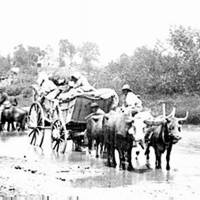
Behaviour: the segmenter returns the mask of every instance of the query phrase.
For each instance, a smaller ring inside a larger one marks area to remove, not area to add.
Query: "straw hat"
[[[130,87],[130,85],[126,84],[122,87],[122,91],[126,90],[131,91],[132,91]]]

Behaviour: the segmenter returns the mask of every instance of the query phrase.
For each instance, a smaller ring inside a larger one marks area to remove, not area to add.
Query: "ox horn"
[[[184,121],[188,118],[189,112],[187,110],[185,117],[181,118],[176,118],[180,121]]]
[[[167,118],[174,117],[175,116],[176,108],[174,106],[173,109],[171,113],[167,116],[165,117]]]

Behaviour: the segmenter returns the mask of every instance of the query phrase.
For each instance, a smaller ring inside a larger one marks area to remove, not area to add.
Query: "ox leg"
[[[96,158],[99,158],[99,153],[98,155],[99,147],[99,143],[100,143],[98,139],[96,141]]]
[[[125,158],[124,151],[120,148],[118,152],[119,152],[120,163],[119,168],[125,170]]]
[[[125,170],[126,168],[126,163],[125,165],[126,161],[125,154],[124,150],[122,150],[122,169]]]
[[[89,154],[91,154],[92,146],[92,138],[88,137],[88,146]]]
[[[110,168],[111,164],[111,149],[110,144],[106,144],[107,150],[107,164]]]
[[[128,149],[127,155],[128,159],[127,157],[128,161],[128,170],[130,171],[134,170],[132,163],[132,147]]]
[[[111,154],[112,162],[111,167],[116,167],[117,163],[116,165],[115,152],[115,148],[113,146],[111,149]]]
[[[7,132],[11,131],[10,130],[10,122],[7,122]]]
[[[156,148],[155,149],[155,153],[156,159],[155,166],[156,164],[156,169],[161,169],[161,152]]]
[[[146,157],[146,164],[147,168],[151,168],[150,165],[150,161],[149,163],[150,158],[149,153],[150,155],[150,147],[151,146],[147,145],[145,153]]]
[[[17,130],[15,128],[14,122],[11,122],[12,130],[13,131]]]
[[[100,142],[100,154],[102,157],[104,148],[103,142],[104,144],[104,139],[105,138],[101,137]]]
[[[166,166],[166,170],[170,170],[170,163],[169,165],[170,160],[170,156],[172,148],[172,145],[170,145],[167,149],[166,158],[166,162],[167,162]]]
[[[100,145],[100,153],[102,156],[104,148],[103,143],[102,142]]]
[[[0,127],[0,132],[4,131],[3,130],[3,124],[1,122]]]

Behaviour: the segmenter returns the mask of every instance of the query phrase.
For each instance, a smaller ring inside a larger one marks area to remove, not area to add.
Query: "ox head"
[[[134,137],[136,141],[142,141],[144,140],[144,136],[146,131],[147,123],[146,125],[145,121],[148,120],[152,121],[153,120],[153,116],[152,116],[150,111],[144,111],[142,112],[141,112],[135,115],[134,118],[133,128],[134,132]]]
[[[133,135],[134,131],[133,126],[134,121],[133,117],[130,116],[125,114],[122,114],[122,116],[120,122],[120,126],[118,126],[118,129],[119,133],[120,133],[125,136],[128,134],[131,135]]]
[[[122,135],[120,136],[126,137],[128,133],[129,134],[133,134],[133,121],[134,121],[133,117],[127,114],[120,111],[112,111],[109,113],[104,115],[104,125],[110,129],[113,129],[117,135]]]
[[[166,123],[168,131],[169,136],[173,143],[174,144],[178,142],[181,138],[180,134],[182,129],[182,122],[186,120],[188,117],[188,113],[187,111],[185,117],[181,118],[179,118],[175,117],[175,110],[177,109],[173,108],[173,110],[171,114],[166,117]]]

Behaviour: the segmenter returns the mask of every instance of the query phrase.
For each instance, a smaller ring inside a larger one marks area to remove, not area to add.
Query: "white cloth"
[[[131,109],[135,109],[137,111],[141,111],[142,109],[142,101],[136,96],[138,95],[136,95],[132,92],[128,92],[126,96],[124,97],[124,101],[122,106],[125,107],[127,107]]]
[[[57,87],[52,81],[47,79],[48,80],[44,80],[41,86],[40,85],[39,94],[44,94],[45,96],[50,92],[56,89],[57,89]]]
[[[82,76],[80,76],[80,78],[74,83],[73,88],[75,89],[80,88],[85,92],[94,91],[95,89],[95,88],[91,86],[86,78]]]

